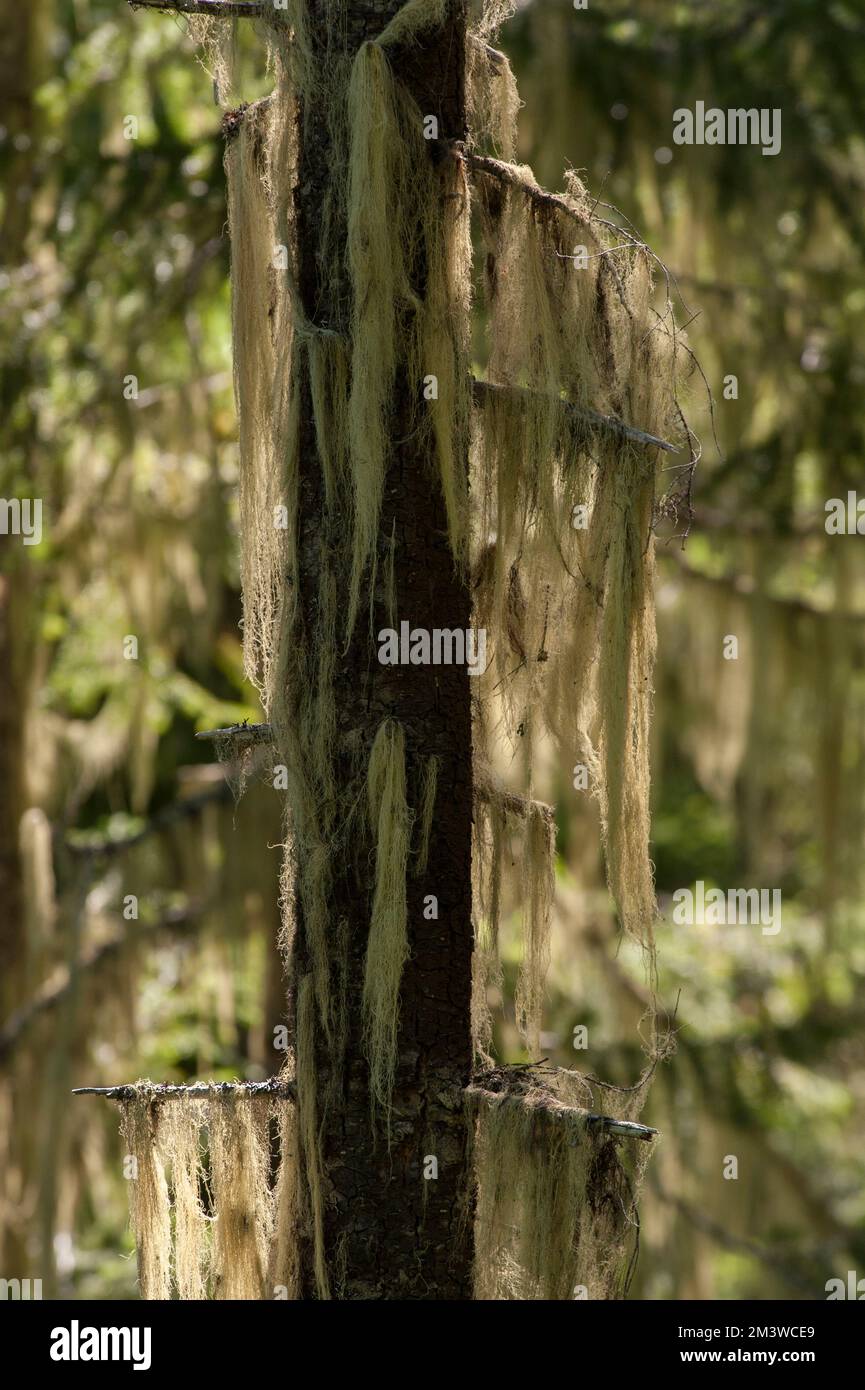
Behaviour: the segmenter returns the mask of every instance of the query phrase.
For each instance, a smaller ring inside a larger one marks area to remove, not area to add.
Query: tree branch
[[[72,1095],[94,1095],[128,1104],[140,1098],[152,1102],[169,1099],[192,1100],[226,1097],[296,1099],[296,1082],[272,1078],[261,1082],[196,1083],[187,1085],[145,1082],[104,1087],[80,1087],[73,1090]],[[649,1142],[658,1134],[657,1130],[647,1126],[587,1112],[562,1104],[552,1095],[538,1090],[532,1091],[530,1102],[524,1094],[493,1092],[472,1082],[463,1092],[470,1103],[476,1105],[529,1104],[531,1108],[543,1111],[545,1118],[566,1123],[574,1123],[600,1129],[606,1134]]]
[[[499,805],[507,813],[526,819],[532,811],[539,812],[548,823],[554,818],[554,808],[547,803],[511,792],[491,777],[477,772],[474,779],[474,794],[477,799],[489,805]]]
[[[583,217],[568,201],[559,195],[551,193],[525,178],[522,174],[519,167],[463,148],[457,151],[470,170],[491,177],[508,186],[518,188],[537,205],[552,208],[562,212],[582,226],[593,236],[588,219]]]
[[[638,428],[627,424],[616,417],[605,415],[591,408],[578,406],[565,400],[556,401],[565,413],[580,420],[593,429],[601,429],[641,444],[658,448],[671,453],[679,453],[680,449],[675,445]],[[540,398],[541,394],[526,388],[499,384],[472,378],[472,391],[476,404],[482,405],[485,398],[508,395],[529,401]]]
[[[576,1107],[564,1105],[554,1094],[537,1088],[527,1091],[492,1091],[477,1083],[484,1080],[483,1076],[468,1085],[464,1093],[469,1102],[477,1107],[487,1106],[492,1108],[503,1105],[516,1105],[543,1112],[545,1119],[578,1127],[587,1126],[592,1130],[599,1130],[605,1134],[649,1142],[659,1134],[658,1130],[648,1126],[580,1110]]]
[[[295,1099],[296,1089],[294,1082],[272,1078],[259,1082],[208,1082],[185,1085],[179,1084],[142,1082],[105,1087],[82,1087],[73,1089],[72,1095],[96,1095],[123,1103],[129,1103],[137,1099],[145,1099],[151,1102],[169,1099],[203,1099],[225,1097],[258,1098]]]
[[[203,740],[213,740],[230,739],[240,744],[248,744],[269,743],[273,741],[273,732],[272,725],[268,723],[251,724],[245,722],[237,725],[197,732],[194,737]]]

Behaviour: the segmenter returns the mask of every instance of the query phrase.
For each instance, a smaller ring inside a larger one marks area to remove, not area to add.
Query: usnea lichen
[[[398,718],[384,721],[369,748],[340,731],[334,686],[340,650],[381,601],[393,608],[393,536],[382,532],[382,512],[398,377],[410,387],[410,428],[432,444],[454,566],[466,577],[493,658],[479,682],[473,731],[477,781],[473,910],[476,932],[472,1024],[477,1055],[489,1064],[492,1032],[486,994],[501,978],[498,933],[506,845],[519,836],[525,946],[516,997],[517,1023],[530,1052],[539,1047],[554,881],[555,828],[552,813],[534,799],[533,748],[546,735],[588,768],[600,807],[609,887],[623,928],[643,944],[653,975],[655,898],[649,850],[649,731],[654,643],[652,522],[656,464],[654,451],[603,425],[604,415],[631,421],[658,437],[676,432],[677,334],[652,313],[651,260],[635,238],[616,246],[575,174],[558,197],[540,193],[529,168],[481,157],[481,141],[510,161],[518,97],[507,60],[486,42],[507,5],[491,5],[468,41],[470,141],[430,153],[421,111],[400,79],[393,54],[446,16],[447,0],[409,0],[378,37],[347,53],[335,26],[311,43],[305,0],[291,0],[284,23],[267,25],[275,95],[245,111],[226,156],[232,248],[232,313],[239,417],[245,661],[274,730],[274,759],[287,770],[284,946],[293,938],[295,906],[304,926],[305,962],[295,988],[297,1115],[282,1122],[283,1168],[274,1186],[264,1180],[261,1130],[236,1107],[209,1114],[217,1217],[205,1274],[206,1223],[197,1204],[197,1143],[175,1122],[154,1139],[152,1114],[129,1108],[130,1144],[146,1160],[134,1207],[145,1296],[167,1296],[167,1189],[153,1156],[163,1144],[174,1167],[176,1282],[194,1298],[207,1286],[251,1298],[281,1263],[287,1288],[296,1277],[289,1226],[299,1224],[312,1240],[318,1295],[331,1295],[323,1248],[324,1193],[319,1129],[330,1092],[316,1077],[316,1035],[327,1038],[337,1073],[345,1041],[344,1007],[336,986],[346,945],[329,909],[332,865],[356,836],[375,866],[361,1012],[373,1115],[387,1115],[399,1057],[399,987],[408,953],[406,881],[426,866],[439,786],[437,761],[412,759]],[[473,1110],[478,1178],[477,1296],[571,1298],[578,1283],[611,1297],[628,1232],[609,1219],[608,1195],[622,1192],[614,1145],[591,1136],[573,1108],[537,1089]],[[298,105],[320,111],[328,132],[332,174],[322,209],[320,256],[331,320],[313,324],[299,295],[295,194],[303,130]],[[323,487],[316,591],[301,613],[298,556],[302,458],[310,426]],[[484,381],[471,379],[472,212],[484,256],[489,352]],[[522,754],[524,793],[507,793],[487,774],[502,749]],[[352,768],[353,794],[336,797],[337,766]],[[244,1154],[244,1189],[232,1195],[228,1168]]]

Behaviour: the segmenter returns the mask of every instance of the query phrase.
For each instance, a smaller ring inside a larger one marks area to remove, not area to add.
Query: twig
[[[518,188],[537,205],[554,209],[564,213],[579,224],[592,239],[596,240],[587,218],[562,196],[550,192],[523,177],[518,167],[494,158],[456,147],[457,154],[463,159],[470,170],[491,177],[508,186]]]
[[[588,407],[581,407],[564,400],[557,400],[556,404],[566,413],[580,419],[593,428],[605,430],[644,445],[656,447],[671,453],[679,453],[680,449],[675,445],[638,428],[627,424],[614,416],[609,416]],[[481,404],[486,396],[507,394],[530,400],[539,398],[541,394],[526,388],[493,383],[472,378],[472,390],[476,403]]]
[[[203,740],[211,740],[230,739],[238,743],[269,743],[273,741],[273,729],[270,723],[252,724],[244,722],[231,726],[197,732],[194,737]]]
[[[95,1095],[128,1104],[137,1099],[145,1099],[151,1102],[166,1099],[204,1099],[223,1096],[261,1097],[294,1100],[296,1096],[295,1082],[272,1078],[261,1082],[194,1083],[189,1085],[162,1083],[125,1084],[106,1087],[82,1087],[73,1089],[73,1095]],[[554,1097],[535,1092],[532,1098],[533,1107],[542,1110],[551,1118],[563,1121],[576,1120],[614,1135],[649,1141],[659,1132],[651,1127],[578,1110],[561,1104]],[[471,1083],[464,1094],[476,1104],[502,1104],[502,1094],[490,1091]],[[505,1093],[505,1100],[525,1103],[525,1096]]]
[[[657,1136],[659,1131],[649,1126],[581,1110],[575,1107],[564,1105],[551,1093],[538,1090],[527,1091],[492,1091],[472,1082],[465,1090],[467,1098],[476,1105],[498,1106],[506,1103],[524,1105],[531,1109],[543,1111],[545,1117],[557,1122],[583,1124],[607,1134],[649,1142]]]
[[[598,1125],[606,1132],[617,1136],[638,1139],[646,1142],[650,1141],[658,1135],[659,1131],[655,1128],[637,1123],[589,1113],[586,1117],[586,1121],[591,1125]]]
[[[555,812],[550,804],[509,791],[490,776],[475,773],[474,782],[474,793],[477,799],[489,805],[499,805],[507,813],[526,819],[533,811],[539,814],[549,823],[553,820]]]
[[[295,1100],[296,1091],[295,1082],[271,1078],[261,1082],[214,1082],[188,1084],[152,1083],[124,1084],[106,1087],[82,1087],[73,1089],[72,1095],[97,1095],[112,1100],[128,1103],[138,1099],[145,1099],[151,1102],[166,1099],[202,1099],[235,1096],[246,1098],[273,1098]]]
[[[519,167],[466,149],[462,142],[453,142],[452,148],[456,156],[465,162],[469,170],[489,176],[506,185],[517,188],[537,207],[550,208],[566,216],[578,226],[583,234],[589,236],[595,245],[600,244],[591,222],[603,220],[594,218],[594,207],[588,216],[571,202],[560,195],[551,193],[525,177]],[[600,265],[613,280],[620,301],[629,318],[633,319],[633,313],[621,278],[613,260],[607,258],[600,261]],[[640,244],[641,248],[651,255],[649,248]]]

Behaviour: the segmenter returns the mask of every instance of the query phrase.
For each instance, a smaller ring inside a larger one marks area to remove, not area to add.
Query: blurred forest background
[[[527,0],[500,34],[521,87],[520,156],[553,189],[569,164],[648,241],[675,276],[673,291],[714,397],[714,424],[698,381],[689,416],[704,442],[688,544],[681,515],[659,529],[653,845],[659,901],[660,994],[678,1034],[678,1053],[658,1071],[644,1118],[663,1131],[642,1198],[641,1256],[631,1298],[823,1298],[827,1279],[865,1270],[865,541],[826,533],[824,503],[865,485],[865,19],[854,0],[589,0]],[[0,1276],[42,1278],[44,1296],[134,1298],[136,1285],[115,1108],[69,1089],[124,1081],[265,1078],[282,1064],[273,1042],[285,991],[277,951],[280,796],[254,772],[239,803],[199,730],[261,716],[242,674],[226,212],[219,111],[183,19],[129,10],[121,0],[0,0],[0,431],[0,495],[43,498],[42,543],[0,537]],[[543,1045],[549,1059],[627,1087],[641,1070],[639,1026],[648,1001],[639,955],[620,940],[603,883],[591,806],[550,752],[542,794],[557,804],[560,864]],[[694,883],[783,890],[783,928],[673,926],[671,894]],[[782,108],[783,148],[674,146],[673,110],[695,105]],[[520,931],[513,927],[496,1039],[500,1059],[521,1059],[512,1003]],[[252,46],[241,99],[268,90]],[[723,659],[726,635],[739,637],[739,660]],[[588,1026],[588,1048],[574,1051],[577,1026]],[[124,657],[127,636],[138,637],[138,659]]]

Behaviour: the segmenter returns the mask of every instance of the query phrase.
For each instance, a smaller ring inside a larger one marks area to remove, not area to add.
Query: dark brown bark
[[[440,758],[436,810],[426,874],[408,881],[408,927],[411,955],[401,980],[398,1072],[393,1097],[393,1147],[371,1128],[368,1071],[361,1044],[361,994],[370,917],[374,856],[363,853],[354,864],[336,862],[329,916],[333,937],[346,943],[343,989],[347,1018],[347,1050],[335,1082],[335,1061],[321,1034],[316,1047],[317,1092],[330,1098],[320,1109],[325,1202],[324,1243],[332,1295],[339,1298],[467,1299],[471,1296],[471,1223],[468,1219],[469,1154],[461,1094],[471,1072],[471,821],[472,809],[470,682],[465,667],[381,666],[365,620],[360,621],[348,651],[339,655],[335,683],[339,743],[358,733],[367,755],[382,720],[389,715],[405,728],[410,804],[418,806],[418,771],[432,753]],[[425,628],[468,629],[472,618],[468,585],[455,572],[434,459],[410,432],[407,407],[395,405],[391,448],[380,535],[396,535],[397,619]],[[462,0],[455,0],[444,28],[428,32],[410,53],[389,52],[394,69],[424,113],[437,115],[442,139],[465,138],[465,18]],[[309,319],[345,329],[345,304],[330,304],[318,253],[323,206],[332,172],[324,112],[308,108],[303,115],[296,205],[301,296]],[[326,527],[350,524],[347,518],[327,520],[311,410],[304,410],[299,517],[299,582],[302,622],[314,626],[322,554],[334,545]],[[350,53],[382,30],[401,0],[347,0],[344,29]],[[312,42],[322,42],[330,6],[316,0],[309,5]],[[338,797],[347,806],[350,781],[349,758],[337,751]],[[311,1251],[303,1247],[301,1296],[315,1296]],[[304,971],[307,953],[301,913],[293,968]],[[424,919],[424,897],[438,898],[438,920]],[[437,1159],[438,1178],[423,1177],[426,1157]],[[374,630],[391,624],[377,603]],[[394,401],[406,401],[409,388],[398,380]]]

